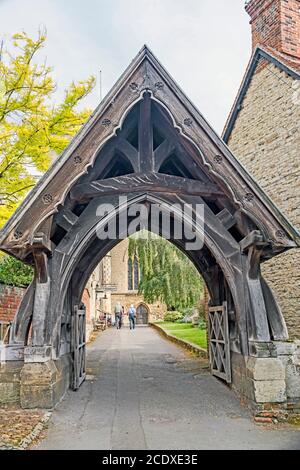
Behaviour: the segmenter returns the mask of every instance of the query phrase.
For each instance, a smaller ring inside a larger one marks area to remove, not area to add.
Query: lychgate
[[[84,377],[85,342],[83,333],[84,313],[80,308],[83,289],[93,269],[121,238],[127,236],[134,205],[147,209],[147,217],[153,222],[154,207],[159,207],[162,214],[172,220],[170,238],[193,262],[205,280],[210,295],[209,316],[211,372],[224,379],[252,404],[257,412],[272,403],[275,409],[285,410],[289,400],[284,357],[294,355],[294,345],[286,342],[288,335],[282,312],[260,271],[261,263],[299,244],[300,236],[245,170],[147,47],[143,48],[68,147],[38,183],[0,233],[0,249],[35,267],[35,279],[26,294],[12,325],[9,344],[2,347],[1,354],[3,368],[15,367],[19,372],[18,393],[23,407],[53,407],[69,387],[78,388]],[[174,225],[183,223],[178,214],[185,203],[193,208],[200,205],[204,208],[201,223],[195,223],[194,209],[185,214],[184,222],[203,243],[197,250],[189,246],[185,231],[182,238],[175,236]],[[118,238],[99,237],[99,230],[105,231],[110,223],[118,229]],[[150,226],[152,231],[164,236],[161,218]],[[105,203],[107,211],[98,211]]]

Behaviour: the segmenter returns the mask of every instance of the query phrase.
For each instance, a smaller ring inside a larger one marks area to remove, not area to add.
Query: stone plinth
[[[294,413],[300,413],[300,357],[299,353],[300,349],[298,342],[277,342],[273,341],[272,343],[251,343],[250,351],[254,354],[246,357],[232,351],[231,357],[232,361],[232,386],[237,392],[251,407],[256,416],[271,417],[281,418],[286,416],[287,412]]]
[[[24,364],[21,374],[20,401],[22,408],[40,408],[51,409],[60,401],[69,387],[70,381],[70,361],[67,355],[57,360],[50,360],[46,362],[36,363],[29,362]]]
[[[20,400],[20,376],[21,370],[23,366],[23,362],[19,361],[11,361],[0,364],[0,404],[11,403],[18,403]]]

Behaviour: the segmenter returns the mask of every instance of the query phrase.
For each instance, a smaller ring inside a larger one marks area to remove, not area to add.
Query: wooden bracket
[[[34,250],[33,253],[34,260],[37,277],[38,282],[42,284],[46,283],[48,280],[48,258],[47,254],[43,251],[39,250]]]
[[[51,253],[51,242],[49,238],[45,233],[41,232],[37,232],[34,237],[31,244],[33,250],[42,250],[48,253]]]
[[[51,247],[49,247],[48,238],[46,238],[44,234],[37,234],[34,238],[32,244],[32,251],[34,259],[36,272],[37,276],[38,283],[46,283],[48,280],[48,255],[51,251]]]
[[[251,247],[257,247],[261,249],[265,246],[269,245],[268,244],[265,240],[263,235],[261,231],[257,230],[254,230],[247,235],[239,242],[241,249],[243,253],[249,249]]]

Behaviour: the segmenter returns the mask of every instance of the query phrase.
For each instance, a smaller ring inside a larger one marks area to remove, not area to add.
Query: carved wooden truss
[[[268,342],[272,339],[285,339],[287,334],[283,318],[272,293],[260,274],[260,263],[286,250],[299,245],[300,236],[239,163],[149,50],[144,47],[63,154],[58,158],[9,221],[0,234],[0,248],[20,259],[36,266],[36,279],[28,291],[14,322],[11,340],[13,344],[27,344],[29,325],[33,325],[29,351],[33,349],[38,356],[50,354],[54,357],[69,351],[70,316],[75,305],[79,305],[82,292],[92,270],[99,261],[117,242],[110,240],[99,240],[96,236],[96,225],[106,225],[109,215],[96,217],[96,210],[99,203],[107,202],[119,209],[118,218],[124,209],[118,207],[119,195],[128,195],[129,205],[138,202],[151,208],[154,203],[159,203],[167,213],[169,204],[200,203],[205,206],[204,245],[203,250],[186,252],[203,276],[210,291],[212,306],[227,302],[230,326],[231,346],[246,354],[252,341]],[[183,250],[185,240],[173,240]],[[157,226],[157,233],[161,233],[161,227]]]

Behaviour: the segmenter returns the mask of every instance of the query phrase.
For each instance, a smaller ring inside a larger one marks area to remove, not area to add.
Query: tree
[[[31,282],[33,278],[33,268],[14,258],[10,256],[3,256],[0,260],[0,283],[22,287],[27,287]]]
[[[0,51],[0,227],[4,223],[36,181],[39,176],[48,169],[52,159],[62,152],[70,140],[86,120],[90,112],[86,109],[79,111],[76,107],[86,95],[94,88],[95,78],[91,76],[86,80],[71,84],[65,92],[63,100],[58,104],[54,104],[54,94],[56,90],[56,84],[51,76],[52,70],[45,62],[38,62],[37,56],[45,44],[46,38],[46,33],[41,31],[36,40],[29,38],[25,32],[14,35],[9,49],[5,49],[3,42]]]
[[[185,308],[195,306],[199,301],[203,292],[203,281],[195,267],[189,259],[177,248],[165,239],[151,234],[151,237],[132,236],[129,240],[129,257],[137,256],[139,262],[141,277],[139,288],[139,292],[143,295],[146,302],[152,303],[159,300],[165,303],[169,308],[173,308],[181,310]]]

